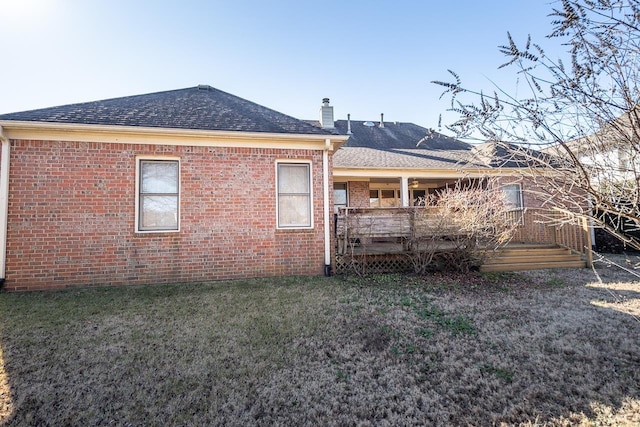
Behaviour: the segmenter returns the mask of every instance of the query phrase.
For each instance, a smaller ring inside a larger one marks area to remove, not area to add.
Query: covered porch
[[[372,208],[407,207],[419,205],[421,200],[446,188],[456,186],[463,179],[470,185],[479,185],[485,177],[473,177],[456,175],[448,177],[436,177],[429,174],[417,174],[412,175],[371,177],[362,176],[353,176],[343,177],[334,175],[334,213],[339,208],[353,207]]]

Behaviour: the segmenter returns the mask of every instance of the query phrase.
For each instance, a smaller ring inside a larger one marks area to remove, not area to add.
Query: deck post
[[[591,232],[591,228],[589,225],[589,220],[586,218],[582,218],[583,225],[583,229],[585,236],[585,243],[586,259],[587,267],[593,267],[593,254],[592,247]]]
[[[345,254],[347,250],[347,246],[349,242],[349,238],[348,236],[350,231],[348,227],[349,221],[349,207],[345,208],[343,231],[344,235],[343,236],[343,241],[341,254]]]
[[[409,207],[409,194],[408,177],[406,176],[402,176],[401,179],[401,203],[402,207]]]

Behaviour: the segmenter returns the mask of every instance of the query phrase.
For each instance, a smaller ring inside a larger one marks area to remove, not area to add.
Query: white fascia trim
[[[255,148],[302,149],[325,150],[326,146],[327,135],[270,133],[198,130],[123,126],[115,126],[53,123],[9,121],[0,121],[0,126],[4,126],[6,137],[10,139],[45,140],[56,140],[134,144],[146,144],[190,146],[209,146]],[[349,137],[344,135],[333,135],[329,138],[331,142],[331,150],[337,150]]]
[[[491,176],[512,176],[516,175],[521,176],[528,173],[528,169],[517,169],[513,168],[509,169],[503,168],[489,169],[478,169],[480,168],[468,169],[389,169],[359,168],[336,168],[334,165],[333,172],[334,178],[398,178],[405,176],[416,178],[432,179],[445,178],[481,178]]]

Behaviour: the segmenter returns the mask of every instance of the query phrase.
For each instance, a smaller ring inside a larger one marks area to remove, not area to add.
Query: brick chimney
[[[329,98],[323,98],[321,107],[320,112],[320,124],[322,128],[329,129],[335,129],[334,118],[333,107],[329,105]]]

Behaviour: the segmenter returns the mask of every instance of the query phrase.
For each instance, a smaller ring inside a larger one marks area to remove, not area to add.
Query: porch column
[[[408,178],[410,178],[406,176],[402,176],[401,179],[401,190],[400,188],[401,203],[402,207],[408,207],[409,205],[409,193]]]

